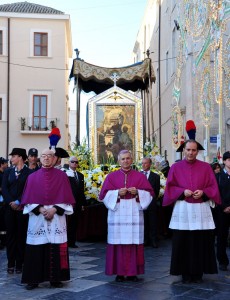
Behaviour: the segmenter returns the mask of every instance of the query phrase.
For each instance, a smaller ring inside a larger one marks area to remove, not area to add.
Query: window
[[[3,53],[3,32],[4,31],[0,30],[0,55],[4,54]]]
[[[3,56],[7,55],[7,38],[8,40],[7,33],[7,28],[2,26],[0,26],[0,55],[5,55]]]
[[[33,118],[32,116],[33,121],[32,123],[33,129],[38,130],[43,130],[47,128],[47,95],[34,95],[33,98]]]
[[[7,117],[7,106],[6,95],[4,94],[0,94],[0,121],[6,121]]]
[[[0,98],[0,120],[4,119],[2,117],[2,112],[3,108],[2,110],[3,106],[3,100],[4,99]]]
[[[34,56],[48,56],[48,33],[42,33],[34,32]]]
[[[48,29],[40,28],[31,28],[30,31],[30,48],[29,53],[30,51],[30,57],[37,57],[41,58],[41,57],[45,58],[52,57],[52,43],[51,45],[52,37],[52,30]],[[0,28],[1,30],[1,26]]]

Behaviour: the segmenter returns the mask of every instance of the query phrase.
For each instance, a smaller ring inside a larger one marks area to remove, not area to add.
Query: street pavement
[[[125,282],[119,283],[115,282],[115,276],[108,276],[104,275],[106,242],[90,243],[77,243],[80,248],[69,248],[70,256],[71,276],[71,280],[64,284],[63,288],[50,288],[48,282],[40,284],[38,288],[31,291],[26,291],[25,286],[20,283],[21,275],[8,275],[6,271],[6,256],[5,249],[0,251],[0,299],[7,299],[27,300],[31,299],[70,300],[81,299],[88,300],[92,299],[105,300],[113,299],[136,300],[155,300],[178,299],[185,300],[189,299],[230,300],[230,271],[220,271],[219,274],[203,276],[204,282],[199,284],[183,284],[180,277],[169,275],[169,271],[171,247],[171,239],[160,240],[160,247],[156,249],[148,247],[145,248],[145,274],[139,276],[140,280],[136,283],[132,282]],[[230,258],[230,249],[227,250]]]

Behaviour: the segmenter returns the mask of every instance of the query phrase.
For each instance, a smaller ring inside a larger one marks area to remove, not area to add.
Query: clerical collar
[[[127,174],[133,169],[130,168],[129,170],[125,170],[121,168],[120,171],[125,174]]]
[[[190,164],[194,164],[197,160],[198,159],[191,160],[193,161],[189,161],[186,159],[184,159],[186,163]]]
[[[42,170],[45,172],[49,172],[47,171],[52,170],[55,168],[53,166],[47,167],[42,166],[41,169]]]

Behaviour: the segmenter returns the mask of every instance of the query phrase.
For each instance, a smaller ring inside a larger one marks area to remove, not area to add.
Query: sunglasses
[[[69,161],[72,163],[76,163],[77,165],[78,161]]]

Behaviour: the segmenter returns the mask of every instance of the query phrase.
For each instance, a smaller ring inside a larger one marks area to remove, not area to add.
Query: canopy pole
[[[80,95],[81,89],[79,87],[78,77],[77,75],[76,86],[76,145],[79,146],[80,144]]]
[[[80,101],[81,87],[79,87],[79,78],[77,74],[76,79],[77,77],[76,82],[76,145],[79,146],[80,144]],[[80,52],[78,48],[74,49],[74,50],[76,54],[76,60],[82,60],[79,57]]]
[[[154,138],[154,123],[153,106],[153,101],[152,92],[151,75],[151,59],[148,57],[150,59],[149,63],[149,96],[150,94],[149,100],[151,104],[150,107],[151,109],[149,113],[150,113],[150,119],[151,125],[150,132],[151,142],[153,142]]]
[[[158,25],[159,30],[158,31],[158,84],[159,98],[158,96],[159,104],[159,146],[160,154],[162,154],[162,124],[161,107],[161,0],[159,2],[159,8]]]
[[[146,142],[146,114],[145,99],[145,93],[143,93],[142,89],[141,91],[142,107],[143,123],[143,147],[144,149],[144,145]]]

